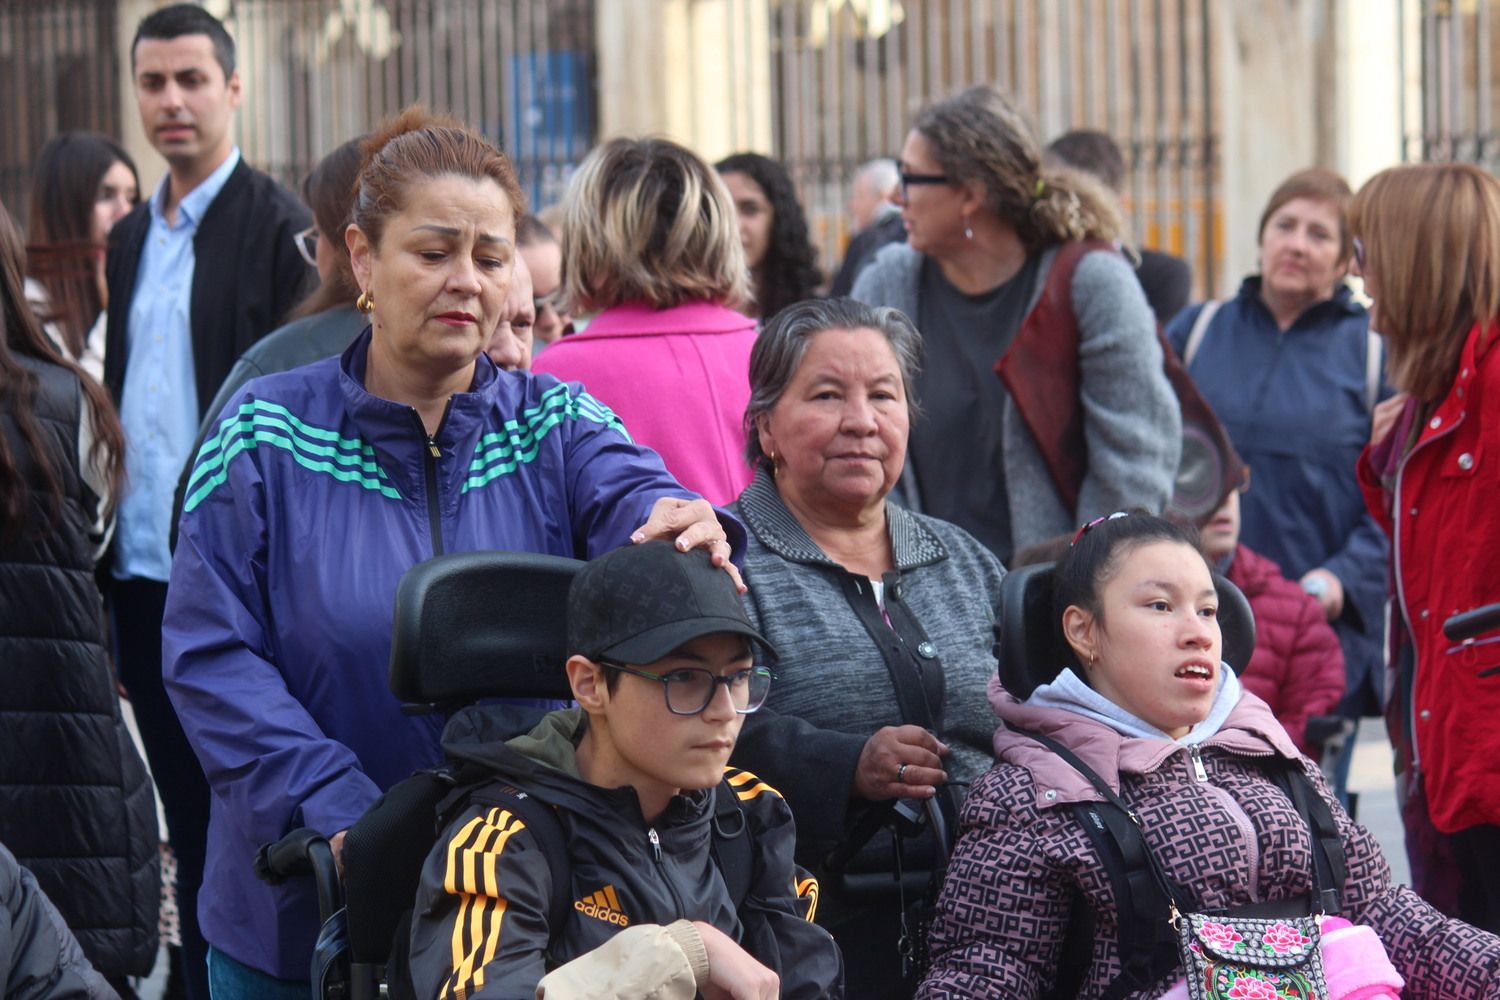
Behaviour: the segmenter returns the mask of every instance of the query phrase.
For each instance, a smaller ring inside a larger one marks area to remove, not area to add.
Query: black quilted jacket
[[[58,366],[21,358],[38,377],[36,420],[52,465],[62,479],[63,499],[56,523],[47,527],[41,475],[13,421],[11,394],[0,387],[0,430],[31,488],[30,516],[23,532],[0,523],[0,840],[30,869],[76,935],[90,961],[107,976],[146,975],[155,960],[160,897],[157,824],[149,779],[122,721],[114,680],[106,656],[101,598],[94,579],[86,509],[93,500],[78,471],[80,394],[77,376]]]

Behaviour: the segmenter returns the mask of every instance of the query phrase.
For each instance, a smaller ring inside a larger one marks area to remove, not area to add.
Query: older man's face
[[[533,284],[523,256],[517,254],[511,286],[501,319],[486,348],[486,353],[497,366],[506,371],[529,369],[532,360],[533,334],[536,314],[533,302]]]

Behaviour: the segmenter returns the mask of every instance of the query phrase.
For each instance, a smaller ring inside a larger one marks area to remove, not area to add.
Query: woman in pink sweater
[[[749,399],[748,360],[756,335],[755,321],[737,311],[748,299],[748,274],[732,201],[720,177],[692,152],[667,139],[617,139],[598,147],[582,163],[572,179],[566,199],[563,296],[573,315],[595,314],[581,332],[556,342],[534,361],[533,370],[580,383],[619,416],[633,439],[659,452],[669,471],[684,485],[717,504],[732,502],[752,479],[744,457],[743,414]]]

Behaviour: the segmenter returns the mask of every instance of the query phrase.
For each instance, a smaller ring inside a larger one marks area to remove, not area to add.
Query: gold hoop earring
[[[361,292],[355,303],[356,309],[360,312],[367,315],[373,312],[374,306],[374,297],[367,292]]]

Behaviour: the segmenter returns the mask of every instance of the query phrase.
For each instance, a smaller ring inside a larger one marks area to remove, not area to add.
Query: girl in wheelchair
[[[1258,1000],[1389,996],[1460,998],[1500,997],[1500,939],[1434,911],[1406,887],[1394,885],[1374,838],[1339,808],[1316,767],[1300,754],[1264,702],[1245,691],[1224,660],[1218,609],[1233,588],[1215,580],[1190,533],[1160,518],[1133,512],[1089,522],[1040,586],[1051,587],[1054,658],[1006,672],[991,685],[990,702],[1003,724],[994,737],[996,764],[971,789],[931,938],[933,962],[918,997],[1252,997]],[[1347,920],[1363,938],[1353,953],[1344,946]]]

